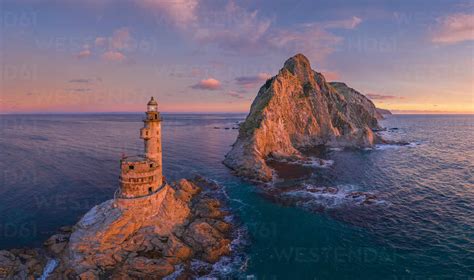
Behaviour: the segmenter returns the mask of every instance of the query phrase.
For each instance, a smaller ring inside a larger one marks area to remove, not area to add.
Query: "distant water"
[[[199,173],[217,181],[224,185],[233,207],[248,230],[252,244],[248,249],[249,260],[239,273],[261,279],[471,279],[474,275],[474,181],[472,175],[474,168],[474,116],[434,116],[414,115],[392,116],[382,122],[385,127],[396,129],[386,132],[388,137],[413,143],[406,147],[381,146],[374,150],[354,151],[329,151],[324,156],[330,164],[323,168],[314,168],[311,176],[302,182],[310,189],[316,187],[337,187],[341,192],[362,191],[376,195],[379,203],[367,206],[335,196],[312,195],[299,189],[297,195],[305,197],[305,202],[287,207],[267,198],[255,187],[233,176],[220,162],[237,136],[237,130],[213,128],[234,126],[236,122],[244,119],[245,115],[177,115],[164,115],[164,172],[169,181]],[[110,198],[117,187],[120,156],[124,153],[130,155],[141,153],[144,145],[138,137],[142,114],[93,114],[87,115],[14,115],[0,116],[0,241],[0,248],[38,246],[60,226],[73,224],[94,205]],[[321,206],[322,211],[314,211],[315,206]]]

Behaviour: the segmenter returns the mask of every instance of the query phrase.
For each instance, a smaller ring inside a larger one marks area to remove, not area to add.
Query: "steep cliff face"
[[[267,166],[266,161],[269,157],[290,157],[301,156],[301,149],[318,145],[363,147],[372,146],[378,138],[371,130],[378,128],[377,118],[379,117],[372,102],[360,94],[341,83],[328,84],[323,75],[311,69],[310,63],[304,55],[298,54],[286,61],[277,75],[267,81],[260,89],[251,107],[250,112],[245,121],[240,128],[239,135],[231,150],[226,156],[224,163],[239,175],[252,179],[263,181],[269,181],[272,177],[272,170]]]

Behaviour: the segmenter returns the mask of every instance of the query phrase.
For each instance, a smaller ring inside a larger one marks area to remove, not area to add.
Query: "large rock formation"
[[[392,112],[391,111],[387,109],[377,108],[378,113],[382,115],[382,116],[385,115],[392,115]]]
[[[47,261],[45,256],[56,261],[57,267],[51,266],[50,279],[160,279],[174,272],[179,265],[182,270],[181,276],[190,278],[199,276],[191,267],[191,260],[198,260],[210,264],[217,261],[221,256],[229,254],[233,226],[224,220],[228,213],[222,210],[221,202],[215,196],[219,186],[200,177],[193,180],[182,180],[173,185],[166,185],[161,191],[150,196],[131,200],[123,199],[110,200],[96,206],[86,213],[74,227],[62,229],[60,233],[53,235],[45,242],[46,254],[39,254],[37,250],[24,251],[20,250],[0,251],[0,279],[34,279],[43,273]]]
[[[377,112],[373,103],[363,95],[341,83],[327,83],[323,75],[311,69],[310,63],[304,55],[298,54],[286,61],[277,75],[268,80],[260,89],[251,107],[250,112],[245,121],[240,128],[238,137],[231,150],[226,156],[224,163],[239,175],[255,180],[268,181],[272,179],[272,171],[265,162],[270,158],[297,157],[302,156],[301,149],[322,145],[341,147],[366,147],[371,146],[379,139],[372,131],[379,128],[377,119],[381,117]]]

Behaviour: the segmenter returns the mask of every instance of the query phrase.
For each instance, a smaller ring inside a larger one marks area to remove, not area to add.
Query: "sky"
[[[324,1],[314,0],[127,0],[55,0],[0,0],[0,55],[2,70],[0,101],[0,113],[123,112],[144,111],[144,104],[154,95],[162,112],[247,112],[261,85],[270,77],[276,75],[286,59],[301,52],[308,57],[314,70],[322,72],[328,81],[341,81],[369,97],[378,107],[389,109],[396,113],[474,113],[474,1],[440,0],[385,1],[381,0]]]

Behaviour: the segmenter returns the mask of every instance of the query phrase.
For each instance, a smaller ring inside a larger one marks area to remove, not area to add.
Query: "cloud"
[[[288,56],[297,53],[303,53],[312,61],[320,62],[336,50],[337,45],[341,43],[343,39],[328,32],[319,26],[313,25],[298,31],[290,30],[281,30],[270,37],[269,42],[270,47],[279,50]]]
[[[73,88],[69,89],[65,89],[70,92],[75,92],[80,93],[89,92],[93,90],[90,88]]]
[[[125,50],[130,49],[130,46],[132,41],[132,37],[130,31],[128,27],[121,27],[123,28],[116,29],[110,37],[97,37],[94,42],[95,46],[97,47],[101,47],[106,48],[110,50]]]
[[[221,88],[221,82],[213,78],[208,78],[210,79],[205,79],[192,86],[190,87],[194,89],[205,90],[217,90]]]
[[[344,39],[329,32],[330,29],[355,29],[363,20],[356,16],[346,19],[322,22],[316,22],[284,28],[275,25],[273,18],[261,16],[257,10],[250,11],[241,7],[234,1],[230,1],[223,7],[218,5],[219,1],[213,4],[205,5],[197,0],[177,0],[171,1],[149,0],[140,0],[137,5],[163,16],[177,26],[184,37],[196,43],[204,50],[208,47],[215,47],[227,53],[232,54],[261,55],[273,51],[283,56],[289,56],[301,52],[308,56],[311,60],[319,62],[336,50],[337,45],[341,43]]]
[[[122,53],[118,51],[110,50],[112,51],[108,51],[103,54],[102,57],[104,60],[109,61],[120,62],[125,60],[126,58],[126,56]]]
[[[102,78],[98,77],[94,78],[78,78],[69,80],[68,83],[88,84],[93,84],[97,82],[102,82]]]
[[[243,76],[235,78],[236,84],[241,85],[245,87],[252,87],[260,84],[264,82],[268,79],[272,77],[270,74],[266,73],[259,73],[259,74],[252,76]]]
[[[255,54],[260,55],[273,51],[279,53],[284,56],[290,56],[300,52],[304,54],[314,61],[319,62],[335,51],[337,47],[344,39],[331,33],[327,29],[336,28],[355,29],[362,21],[359,17],[354,17],[337,21],[327,22],[314,22],[297,26],[292,28],[282,28],[274,25],[274,20],[264,17],[260,17],[257,11],[248,11],[238,6],[234,2],[230,2],[211,23],[201,19],[197,20],[195,25],[191,26],[189,37],[202,45],[213,45],[227,52],[241,54]]]
[[[251,51],[259,48],[261,41],[272,23],[270,19],[258,19],[258,11],[249,12],[239,7],[233,2],[229,2],[223,11],[217,13],[214,21],[202,20],[198,22],[198,26],[193,31],[193,39],[202,44],[213,44],[222,49],[234,51]]]
[[[178,27],[183,28],[197,20],[197,14],[196,16],[197,8],[199,3],[198,0],[173,0],[169,1],[163,0],[138,0],[137,3],[144,8],[151,11],[165,16],[167,20]]]
[[[124,52],[130,51],[133,39],[131,35],[130,31],[128,27],[121,27],[123,28],[116,29],[110,37],[96,37],[94,42],[94,46],[104,52],[101,56],[103,60],[109,61],[122,62],[127,58]]]
[[[106,47],[107,45],[108,39],[105,37],[97,37],[95,40],[95,45],[99,47]]]
[[[361,22],[362,24],[362,19],[356,16],[354,16],[350,19],[348,19],[329,21],[322,24],[324,28],[331,29],[355,29]]]
[[[244,96],[241,94],[237,92],[233,91],[228,91],[230,92],[226,92],[226,96],[227,95],[234,98],[239,99],[244,99]]]
[[[439,18],[438,19],[438,24],[435,29],[431,39],[433,43],[453,44],[465,41],[469,41],[474,40],[474,14],[458,13]]]
[[[115,30],[112,36],[109,40],[109,48],[112,49],[117,50],[121,50],[128,49],[131,39],[130,30],[126,27],[125,27]]]
[[[91,81],[91,79],[72,79],[67,82],[71,83],[90,83]]]
[[[76,58],[81,59],[86,58],[91,56],[91,51],[89,49],[85,49],[81,51],[75,55]]]
[[[376,100],[386,100],[397,99],[401,99],[401,97],[394,96],[392,95],[374,94],[366,94],[366,95],[369,99]]]

